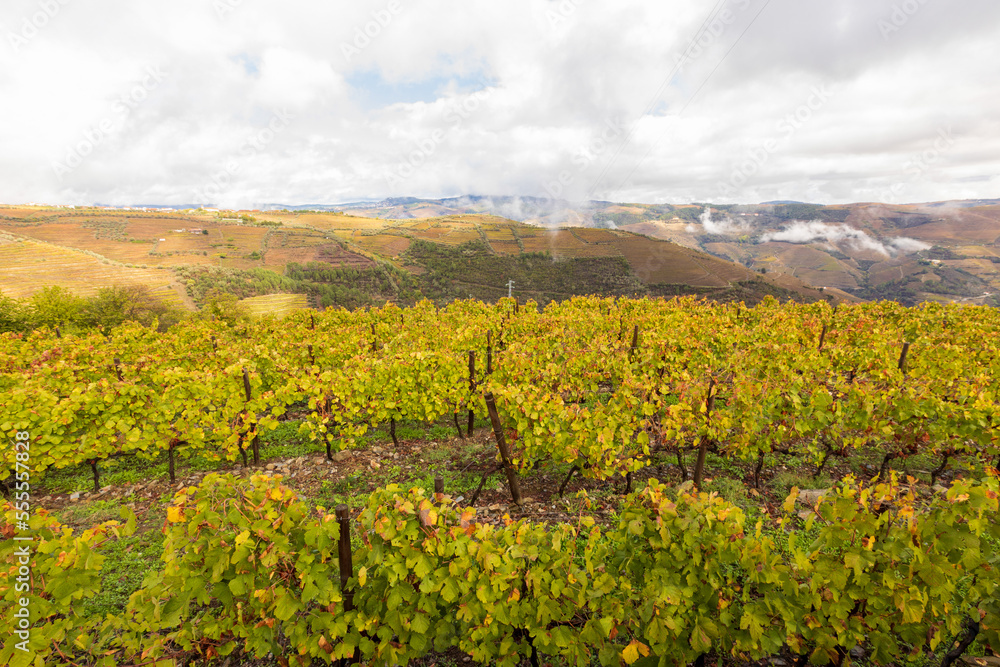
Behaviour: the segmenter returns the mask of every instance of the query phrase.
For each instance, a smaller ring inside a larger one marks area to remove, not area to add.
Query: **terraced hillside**
[[[5,296],[18,298],[30,296],[42,286],[55,285],[67,288],[82,296],[94,295],[99,288],[115,284],[128,285],[146,285],[152,288],[154,295],[169,303],[187,305],[189,300],[173,272],[153,269],[131,267],[104,259],[84,251],[65,248],[48,243],[21,239],[0,233],[0,264],[3,268],[0,278],[0,288]]]
[[[693,249],[622,230],[582,228],[547,229],[491,215],[467,214],[421,219],[388,220],[317,211],[153,211],[86,208],[0,207],[0,229],[16,246],[37,246],[77,262],[70,267],[29,252],[8,258],[12,271],[0,278],[0,289],[6,295],[23,296],[43,285],[56,283],[84,293],[110,284],[135,281],[181,294],[186,288],[188,304],[198,304],[213,288],[232,293],[243,299],[278,294],[299,294],[310,305],[353,307],[390,301],[409,303],[422,297],[440,301],[471,296],[492,300],[506,294],[508,280],[514,280],[516,292],[544,303],[576,294],[644,295],[696,293],[730,299],[730,287],[746,282],[737,297],[753,301],[766,293],[806,300],[847,298],[842,292],[816,290],[789,276],[763,276],[759,271]],[[265,300],[262,310],[272,310]]]
[[[553,228],[566,224],[623,230],[670,241],[758,270],[790,276],[806,284],[826,287],[828,291],[845,290],[860,298],[892,298],[908,304],[927,301],[1000,304],[1000,200],[974,200],[902,205],[873,203],[827,206],[788,202],[773,202],[756,205],[711,205],[711,217],[705,219],[706,206],[628,203],[594,201],[578,203],[542,198],[484,197],[468,196],[436,200],[401,198],[345,206],[348,212],[385,218],[415,219],[424,216],[458,216],[471,213],[500,214],[537,226]]]

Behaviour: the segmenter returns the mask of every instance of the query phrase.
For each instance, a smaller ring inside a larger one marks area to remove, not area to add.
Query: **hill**
[[[12,245],[37,247],[40,251],[11,254],[0,287],[4,294],[22,296],[45,284],[58,284],[82,293],[117,282],[140,282],[170,292],[190,306],[200,304],[211,289],[220,289],[244,299],[275,294],[306,294],[311,305],[355,307],[388,302],[410,303],[425,297],[440,302],[471,296],[488,300],[507,295],[507,281],[514,280],[514,293],[543,303],[581,294],[627,295],[631,296],[701,294],[714,298],[755,302],[769,293],[783,299],[839,301],[847,296],[835,289],[822,293],[789,276],[765,276],[754,269],[673,243],[624,230],[585,228],[543,228],[489,214],[461,214],[428,218],[380,219],[319,210],[231,211],[190,210],[168,211],[92,208],[0,207],[0,230]],[[36,260],[44,254],[69,254],[83,263],[67,271],[64,263],[53,264],[50,272]],[[288,299],[255,301],[257,310],[285,310]]]
[[[973,200],[901,205],[870,203],[830,206],[785,201],[754,205],[710,206],[711,214],[706,218],[706,205],[658,205],[593,201],[577,204],[554,199],[473,196],[436,200],[405,199],[343,206],[343,210],[356,214],[397,219],[477,213],[497,214],[541,227],[554,228],[564,224],[623,230],[674,242],[750,268],[799,278],[802,283],[846,291],[860,298],[891,298],[910,305],[922,301],[953,301],[1000,305],[1000,200]]]

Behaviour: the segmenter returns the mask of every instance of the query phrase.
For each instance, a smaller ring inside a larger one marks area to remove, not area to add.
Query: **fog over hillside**
[[[795,220],[783,225],[780,231],[762,232],[754,229],[753,224],[744,219],[735,219],[727,215],[720,220],[713,220],[711,208],[706,208],[700,219],[700,224],[705,232],[711,234],[740,235],[752,234],[758,242],[780,241],[799,244],[823,242],[833,245],[846,244],[855,248],[871,250],[888,257],[929,249],[932,245],[910,238],[900,236],[877,240],[864,231],[843,223],[838,224],[828,223],[818,220]],[[694,225],[689,225],[691,232],[697,231]]]

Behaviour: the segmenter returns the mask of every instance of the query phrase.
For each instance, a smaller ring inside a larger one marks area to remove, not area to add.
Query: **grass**
[[[117,615],[122,614],[132,593],[139,589],[146,574],[159,569],[163,548],[163,535],[156,531],[151,530],[111,541],[100,549],[105,558],[102,568],[102,585],[99,593],[86,601],[84,614],[102,617],[108,614]]]
[[[303,294],[279,294],[251,297],[241,300],[240,304],[246,307],[252,315],[257,316],[271,315],[280,318],[298,310],[307,309],[309,305],[307,296]]]
[[[97,255],[33,240],[18,240],[6,243],[0,238],[0,262],[5,268],[0,280],[0,290],[8,297],[28,297],[42,286],[56,285],[66,288],[82,296],[94,295],[99,288],[115,285],[149,285],[159,295],[175,294],[171,302],[178,302],[176,295],[168,286],[173,280],[172,276],[150,269],[131,268],[121,264],[112,263]],[[21,228],[12,228],[13,232],[19,234],[26,231]]]
[[[834,480],[829,476],[825,474],[815,477],[810,474],[792,470],[778,472],[770,482],[770,486],[781,496],[787,496],[793,487],[797,487],[800,489],[827,489],[834,485]]]
[[[78,504],[67,506],[57,514],[58,521],[67,525],[89,527],[110,520],[119,518],[121,505],[118,501],[102,500],[98,500],[84,504]]]
[[[167,455],[158,451],[155,458],[145,458],[140,455],[115,458],[100,462],[98,468],[100,485],[115,487],[133,485],[152,480],[165,480],[169,479]],[[259,453],[262,465],[273,460],[325,454],[324,443],[310,441],[299,434],[300,420],[281,421],[276,430],[261,433],[259,444]],[[93,475],[88,465],[57,469],[51,469],[45,474],[43,484],[47,493],[85,493],[93,490]],[[446,417],[435,423],[403,422],[397,424],[397,437],[402,441],[419,441],[446,442],[455,437],[455,428]],[[196,472],[210,472],[229,467],[234,463],[225,459],[217,460],[200,454],[187,457],[182,447],[175,462],[177,479],[181,480]],[[455,457],[455,451],[446,447],[426,449],[420,456],[429,462],[431,471],[448,471],[447,463]],[[392,446],[388,425],[381,425],[359,438],[358,448],[367,449],[377,446]],[[489,427],[488,419],[478,418],[474,427],[480,432]],[[474,449],[459,450],[459,459],[466,460],[473,456]],[[240,465],[241,459],[237,456],[235,463]],[[248,457],[252,457],[248,446]]]

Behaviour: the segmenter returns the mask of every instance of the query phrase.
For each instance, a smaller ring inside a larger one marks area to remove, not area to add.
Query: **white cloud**
[[[731,12],[699,56],[672,77],[674,60],[694,39],[709,7],[691,0],[674,3],[511,0],[507,3],[394,0],[399,8],[357,56],[347,61],[341,47],[387,11],[391,0],[354,2],[223,0],[232,10],[219,14],[215,0],[179,0],[169,3],[65,0],[57,14],[15,51],[10,40],[38,10],[38,0],[13,0],[0,6],[0,94],[5,102],[0,121],[0,202],[189,203],[208,178],[282,107],[295,111],[295,120],[236,175],[223,200],[239,206],[265,202],[328,203],[389,195],[448,196],[466,193],[546,196],[546,186],[566,175],[561,197],[623,201],[751,203],[779,199],[833,203],[879,199],[890,190],[903,202],[998,196],[996,176],[1000,171],[1000,99],[986,83],[1000,78],[1000,61],[992,55],[1000,38],[1000,2],[926,3],[885,39],[877,22],[891,15],[893,2],[852,0],[835,3],[771,3],[750,26],[765,0],[730,0],[721,6]],[[112,113],[112,106],[149,64],[163,67],[170,76],[80,167],[60,180],[51,169],[89,127]],[[770,154],[765,164],[732,192],[719,192],[741,161],[772,139],[784,139],[781,121],[803,104],[817,85],[834,86],[837,94]],[[438,94],[370,109],[349,82],[369,71],[391,99],[394,86],[430,86]],[[384,176],[439,128],[445,135],[415,173],[393,191]],[[469,99],[480,76],[489,82],[489,98],[457,125],[448,113]],[[932,148],[943,126],[953,127],[954,142],[915,176],[909,164]],[[614,118],[626,129],[600,151],[598,140]]]
[[[712,215],[712,208],[706,207],[699,218],[705,233],[711,234],[728,235],[734,235],[747,233],[751,229],[750,224],[743,220],[734,219],[730,216],[726,215],[720,220],[713,220]]]
[[[286,48],[267,48],[262,54],[259,66],[259,76],[254,91],[254,100],[262,106],[273,105],[299,108],[324,97],[335,97],[346,92],[344,80],[333,68],[329,62]]]
[[[895,237],[882,242],[874,238],[864,231],[852,227],[846,224],[833,224],[815,220],[813,221],[794,221],[785,226],[781,231],[764,234],[759,238],[759,242],[780,241],[799,244],[822,242],[833,244],[844,243],[857,249],[873,251],[885,256],[895,256],[901,254],[907,254],[930,248],[930,245],[911,238],[903,237]]]

